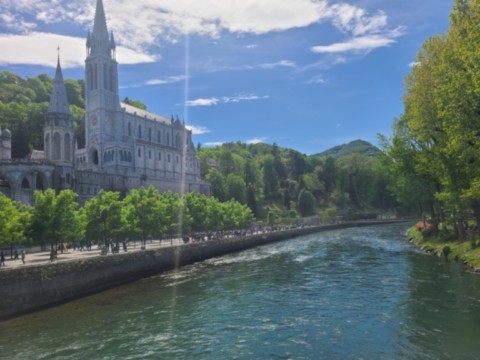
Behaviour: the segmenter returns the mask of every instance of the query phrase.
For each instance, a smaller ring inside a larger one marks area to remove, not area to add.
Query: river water
[[[332,231],[297,238],[210,260],[146,279],[67,304],[0,324],[0,358],[11,359],[480,359],[480,277],[470,273],[456,264],[424,254],[408,243],[403,235],[408,225],[403,224]]]

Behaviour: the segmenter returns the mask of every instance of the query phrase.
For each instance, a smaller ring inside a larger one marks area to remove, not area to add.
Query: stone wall
[[[210,258],[298,236],[324,231],[349,227],[391,223],[395,221],[376,221],[372,222],[351,223],[321,226],[242,237],[213,240],[159,249],[105,256],[43,265],[0,270],[0,321],[30,312],[69,301],[148,276]]]

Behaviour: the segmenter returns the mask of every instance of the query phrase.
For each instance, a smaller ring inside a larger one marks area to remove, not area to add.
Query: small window
[[[160,151],[158,154],[158,158],[161,162],[162,158],[162,154]]]
[[[168,156],[168,162],[171,162],[171,157],[169,153]]]
[[[141,137],[142,130],[141,125],[138,125],[138,138],[141,139],[142,135]]]
[[[149,150],[148,155],[149,159],[151,159],[151,150]]]
[[[176,156],[176,162],[178,165],[179,161],[179,156]]]
[[[158,129],[157,138],[158,143],[161,143],[161,131],[159,130]]]
[[[141,157],[141,148],[138,148],[138,157]]]
[[[129,121],[128,126],[128,136],[131,136],[131,124]]]
[[[151,128],[149,128],[148,133],[148,140],[151,141],[152,136],[152,132]]]

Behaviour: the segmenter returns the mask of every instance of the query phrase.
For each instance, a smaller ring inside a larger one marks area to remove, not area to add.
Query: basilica
[[[126,194],[130,189],[152,185],[161,192],[168,191],[179,193],[193,192],[210,194],[210,185],[201,179],[199,158],[195,154],[191,131],[178,119],[170,119],[120,102],[115,40],[113,34],[108,31],[102,0],[97,0],[93,29],[88,34],[86,42],[85,79],[85,137],[86,141],[85,148],[78,150],[75,140],[73,118],[70,111],[59,58],[57,65],[53,88],[43,131],[44,151],[33,150],[28,159],[11,159],[11,135],[8,129],[0,129],[0,191],[10,197],[28,204],[32,203],[34,190],[53,188],[57,190],[72,189],[79,194],[79,201],[83,202],[96,195],[100,189],[116,191]]]

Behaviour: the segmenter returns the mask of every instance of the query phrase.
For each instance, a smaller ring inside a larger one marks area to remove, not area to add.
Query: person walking
[[[25,259],[26,253],[25,255],[25,251],[24,248],[21,252],[21,259],[23,264],[25,264]]]
[[[3,251],[1,251],[0,254],[0,266],[3,266],[1,265],[5,266],[5,256]]]

